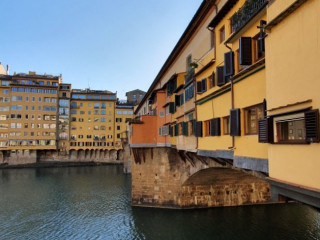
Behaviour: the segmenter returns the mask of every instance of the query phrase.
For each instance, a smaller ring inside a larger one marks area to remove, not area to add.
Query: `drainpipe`
[[[215,46],[216,44],[216,38],[214,30],[214,28],[211,28],[207,27],[208,30],[213,33],[214,37],[214,44]],[[218,13],[218,8],[217,4],[214,3],[213,5],[215,8],[216,16]],[[214,56],[216,57],[216,48],[214,45]]]
[[[231,109],[234,109],[234,88],[233,83],[233,79],[231,76],[230,80],[231,92]],[[234,149],[235,147],[235,138],[236,137],[232,136],[232,144],[231,149]],[[227,45],[228,43],[223,44],[231,51],[232,51],[232,48]]]

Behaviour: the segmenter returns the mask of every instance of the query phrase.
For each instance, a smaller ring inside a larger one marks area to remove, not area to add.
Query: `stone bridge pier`
[[[238,170],[232,167],[232,163],[226,159],[215,159],[199,156],[194,153],[186,152],[179,152],[175,149],[162,147],[164,148],[132,148],[132,206],[175,208],[199,208],[225,206],[234,206],[266,203],[270,201],[270,187],[268,183],[261,178],[256,177],[243,171]]]

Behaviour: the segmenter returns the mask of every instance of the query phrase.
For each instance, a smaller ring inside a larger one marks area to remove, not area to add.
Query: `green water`
[[[220,208],[196,210],[173,210],[142,208],[131,208],[130,203],[130,175],[123,175],[121,166],[103,166],[96,167],[54,168],[24,169],[10,169],[0,170],[0,239],[90,239],[194,239],[267,239],[295,239],[299,240],[310,239],[320,239],[320,213],[309,207],[299,204]]]

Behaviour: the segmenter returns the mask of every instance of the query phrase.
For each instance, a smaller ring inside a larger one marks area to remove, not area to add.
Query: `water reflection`
[[[130,175],[123,175],[121,166],[102,166],[96,167],[25,169],[0,170],[0,239],[176,239],[316,239],[320,239],[320,214],[312,209],[299,204],[222,208],[185,211],[143,208],[130,208]]]

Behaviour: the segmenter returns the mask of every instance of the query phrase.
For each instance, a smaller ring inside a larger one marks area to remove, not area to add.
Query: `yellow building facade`
[[[197,121],[202,122],[202,136],[198,138],[198,155],[226,158],[233,161],[233,166],[268,173],[268,155],[266,146],[258,142],[258,120],[265,115],[266,100],[265,51],[260,49],[260,39],[262,29],[256,28],[265,26],[267,1],[250,1],[240,0],[238,1],[219,1],[218,7],[219,11],[209,24],[208,29],[212,32],[214,45],[214,56],[209,56],[199,61],[196,70],[197,92],[196,98],[197,112]]]
[[[56,138],[58,95],[58,86],[61,80],[60,77],[37,75],[31,71],[29,74],[17,74],[12,76],[2,75],[0,89],[1,97],[0,109],[1,113],[0,144],[2,150],[8,150],[12,151],[19,150],[39,150],[46,149],[57,150],[57,145]]]
[[[70,150],[76,150],[83,149],[81,150],[113,149],[115,144],[115,128],[114,130],[116,94],[108,91],[83,90],[73,89],[71,94],[70,117],[71,115],[70,146]]]
[[[267,128],[269,132],[269,139],[265,139],[268,147],[269,167],[269,174],[272,193],[275,200],[283,196],[304,202],[319,208],[320,204],[320,178],[319,173],[320,165],[319,156],[320,152],[319,137],[319,119],[320,97],[319,93],[320,87],[319,79],[320,75],[320,70],[318,66],[318,57],[320,53],[319,39],[320,35],[319,17],[320,1],[277,0],[270,3],[267,10],[267,22],[266,31],[268,35],[266,39],[266,62],[267,66],[266,77],[266,84],[268,107]]]
[[[122,148],[121,138],[124,136],[126,136],[127,128],[127,124],[133,117],[133,106],[130,105],[125,103],[119,103],[119,101],[116,105],[115,114],[115,148],[117,149]]]

